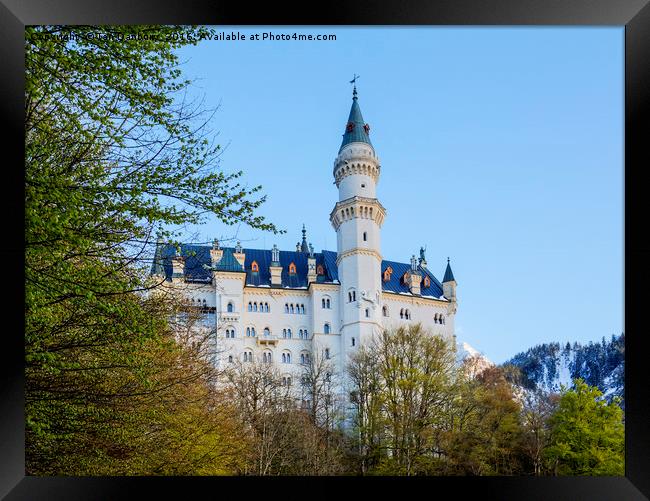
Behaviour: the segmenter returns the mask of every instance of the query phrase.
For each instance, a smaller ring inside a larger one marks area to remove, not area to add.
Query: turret
[[[370,140],[370,127],[362,117],[355,85],[353,92],[351,109],[344,130],[342,143],[334,163],[333,176],[339,192],[339,199],[330,214],[330,221],[337,233],[337,260],[339,279],[341,283],[340,300],[342,317],[341,328],[341,339],[343,351],[354,350],[382,328],[375,317],[374,311],[381,308],[381,245],[380,232],[386,212],[376,197],[376,188],[381,170],[378,157]]]
[[[449,257],[442,284],[443,286],[443,293],[445,297],[449,300],[454,303],[456,302],[456,289],[457,283],[454,277],[450,264]]]

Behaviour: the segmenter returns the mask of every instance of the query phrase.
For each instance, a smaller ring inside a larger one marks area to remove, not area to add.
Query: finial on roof
[[[298,250],[305,253],[309,252],[309,248],[307,242],[306,235],[306,231],[304,223],[303,222],[302,233],[302,243],[300,249]]]
[[[312,244],[310,242],[309,245],[309,257],[312,258],[314,257],[314,248]]]
[[[242,253],[242,251],[241,242],[239,241],[238,240],[235,249],[235,253]]]
[[[412,255],[411,260],[411,270],[414,272],[418,271],[417,270],[417,261],[415,255]]]
[[[220,245],[218,239],[215,238],[213,241],[213,248],[214,250],[218,250],[220,249]]]
[[[350,83],[353,84],[353,99],[357,99],[356,81],[360,76],[355,73],[352,80],[351,79]]]

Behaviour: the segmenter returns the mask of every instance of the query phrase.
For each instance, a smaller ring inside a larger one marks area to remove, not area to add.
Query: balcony
[[[262,335],[262,336],[256,338],[257,344],[259,346],[276,346],[280,340],[281,339],[274,335],[266,336]]]

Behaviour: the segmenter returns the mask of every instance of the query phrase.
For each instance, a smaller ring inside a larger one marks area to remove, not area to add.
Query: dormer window
[[[386,282],[390,281],[393,270],[392,267],[388,266],[384,272],[383,277],[384,282]]]
[[[254,272],[259,272],[259,266],[257,262],[255,261],[253,261],[251,265],[251,271]]]
[[[296,274],[296,267],[295,263],[291,262],[288,269],[289,270],[289,274],[294,275]]]
[[[431,285],[431,281],[429,277],[425,275],[423,283],[425,288],[427,288]]]
[[[324,269],[323,265],[318,265],[317,268],[317,274],[320,275],[324,275]]]

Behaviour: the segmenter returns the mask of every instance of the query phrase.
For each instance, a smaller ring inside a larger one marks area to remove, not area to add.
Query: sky
[[[424,245],[429,268],[440,281],[449,256],[458,286],[457,336],[498,364],[520,352],[543,342],[596,342],[623,332],[624,29],[620,27],[501,27],[312,27],[215,27],[216,31],[238,32],[248,37],[238,41],[207,41],[179,50],[184,75],[194,80],[191,93],[204,100],[205,106],[218,108],[210,124],[223,148],[219,168],[227,172],[243,171],[242,180],[249,186],[261,185],[267,201],[257,212],[287,232],[282,235],[220,224],[213,217],[203,225],[186,228],[193,241],[210,242],[214,237],[240,239],[244,247],[295,249],[303,222],[316,251],[336,249],[336,237],[328,216],[338,198],[332,171],[352,101],[350,80],[356,73],[359,103],[382,168],[376,195],[388,213],[382,229],[382,254],[385,259],[405,262]],[[248,40],[250,33],[335,35],[336,41]]]

